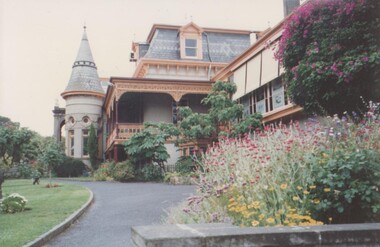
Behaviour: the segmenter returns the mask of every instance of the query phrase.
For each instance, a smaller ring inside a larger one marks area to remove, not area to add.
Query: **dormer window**
[[[180,50],[181,58],[184,59],[197,59],[201,60],[202,58],[202,34],[203,30],[199,27],[193,23],[189,23],[179,29],[180,35]]]
[[[186,57],[197,57],[197,39],[186,38],[185,41],[185,53]]]

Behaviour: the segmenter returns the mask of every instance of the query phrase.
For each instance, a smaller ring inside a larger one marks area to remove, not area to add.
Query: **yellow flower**
[[[320,202],[320,200],[319,199],[315,199],[312,201],[316,204],[319,204]]]
[[[324,188],[324,192],[326,192],[326,193],[331,191],[331,189],[329,188]]]
[[[253,226],[256,226],[260,224],[260,222],[255,220],[251,222],[252,227]]]
[[[324,153],[322,153],[323,158],[328,158],[330,156],[328,154]]]
[[[253,213],[247,212],[243,212],[243,217],[245,218],[249,218],[252,214]]]
[[[314,185],[308,187],[311,189],[315,189],[317,187]]]
[[[288,206],[288,211],[291,212],[295,212],[297,210],[295,208],[289,207]]]
[[[264,214],[260,214],[259,216],[259,220],[261,220],[265,218],[265,215]]]
[[[305,191],[302,192],[306,195],[310,194],[310,192],[305,190]]]
[[[287,188],[287,184],[285,183],[284,183],[280,185],[281,190],[282,189],[286,189]]]
[[[268,218],[267,220],[266,218],[266,222],[270,224],[272,224],[276,221],[272,218]]]
[[[272,187],[268,188],[268,191],[273,191],[274,189],[275,188]]]
[[[229,201],[229,202],[233,203],[231,202],[235,202],[235,199],[234,198],[230,198]]]
[[[293,198],[291,198],[295,201],[298,201],[300,198],[297,196],[293,196]]]
[[[259,209],[260,207],[260,202],[259,201],[255,201],[251,203],[251,207],[255,209]]]
[[[286,212],[282,209],[281,209],[279,210],[278,211],[279,214],[284,214]]]
[[[302,187],[301,186],[297,186],[298,191],[299,190],[302,190]]]

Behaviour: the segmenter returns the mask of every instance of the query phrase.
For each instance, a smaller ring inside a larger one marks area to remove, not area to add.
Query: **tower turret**
[[[103,99],[105,94],[101,85],[99,77],[97,72],[97,68],[93,58],[86,32],[86,27],[84,27],[83,35],[81,41],[77,56],[72,67],[72,72],[68,83],[64,91],[61,95],[66,101],[65,123],[66,139],[66,154],[71,157],[82,159],[87,165],[90,165],[87,145],[91,123],[96,129],[101,128],[101,119]]]
[[[92,54],[86,32],[86,27],[84,27],[83,35],[81,41],[77,56],[74,63],[72,67],[72,71],[69,82],[64,92],[60,95],[64,98],[71,95],[84,94],[97,95],[102,96],[105,94],[101,86],[100,80],[97,72],[97,68],[92,56]]]

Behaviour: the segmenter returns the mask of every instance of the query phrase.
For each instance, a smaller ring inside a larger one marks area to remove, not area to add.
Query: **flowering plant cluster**
[[[345,110],[361,110],[365,108],[359,96],[363,96],[367,100],[378,100],[380,93],[380,46],[378,36],[380,29],[380,20],[377,15],[380,8],[380,1],[376,0],[314,0],[306,3],[297,9],[286,21],[276,56],[282,63],[285,69],[285,79],[290,97],[295,103],[303,107],[309,113],[327,114],[341,113]]]
[[[364,119],[355,124],[352,123],[360,119],[351,119],[346,115],[340,119],[336,115],[332,118],[327,118],[326,129],[326,138],[312,162],[313,166],[317,168],[314,173],[315,183],[317,189],[313,191],[312,196],[319,198],[320,203],[312,207],[313,216],[325,222],[332,217],[332,223],[356,223],[372,221],[376,215],[380,215],[380,195],[379,191],[380,183],[380,121],[379,114],[374,112],[376,104],[370,103],[371,107]]]
[[[0,206],[2,212],[7,213],[13,213],[20,212],[24,211],[25,207],[25,206],[27,202],[26,198],[22,196],[17,193],[14,193],[6,197],[1,201]]]
[[[229,222],[242,226],[315,225],[326,223],[338,223],[365,222],[373,220],[378,214],[380,207],[380,196],[378,191],[380,184],[380,120],[376,114],[362,121],[345,118],[328,118],[318,121],[312,119],[305,124],[293,123],[288,126],[268,126],[262,131],[258,130],[253,134],[231,139],[225,138],[220,140],[218,144],[211,148],[204,154],[197,170],[199,181],[197,195],[190,198],[180,206],[171,211],[168,222],[184,223]],[[354,210],[357,216],[353,217]]]

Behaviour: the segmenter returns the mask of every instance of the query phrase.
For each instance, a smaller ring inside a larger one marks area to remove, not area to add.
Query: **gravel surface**
[[[155,183],[128,183],[106,182],[74,182],[70,181],[69,183],[74,183],[87,187],[93,191],[95,200],[88,210],[70,228],[49,242],[46,246],[68,246],[72,247],[79,246],[87,246],[91,247],[102,246],[110,246],[114,247],[121,246],[133,246],[130,239],[132,226],[161,224],[162,218],[166,215],[164,210],[176,205],[195,192],[195,186],[179,185],[170,185]]]

